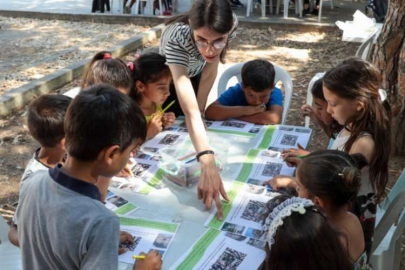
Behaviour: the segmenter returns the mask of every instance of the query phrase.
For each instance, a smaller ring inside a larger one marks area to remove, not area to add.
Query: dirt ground
[[[8,89],[21,86],[33,80],[38,79],[57,70],[65,67],[80,60],[90,57],[100,50],[106,50],[115,44],[128,39],[140,32],[148,30],[149,26],[140,26],[131,24],[125,25],[117,25],[83,22],[75,22],[52,20],[43,20],[20,18],[6,18],[0,16],[0,59],[0,94]]]
[[[267,59],[287,70],[292,75],[294,86],[294,91],[287,124],[298,125],[304,125],[304,119],[301,114],[300,107],[305,103],[308,84],[312,77],[318,72],[326,71],[344,59],[355,54],[358,44],[341,42],[341,32],[338,30],[326,33],[305,33],[294,31],[275,31],[270,28],[266,30],[245,29],[240,28],[236,39],[230,47],[227,57],[227,62],[240,62],[258,58]],[[0,208],[14,210],[13,204],[18,201],[18,194],[19,180],[26,164],[38,145],[29,135],[26,124],[26,108],[0,121]],[[314,132],[309,146],[310,150],[326,149],[328,139],[320,128],[312,126]],[[390,188],[405,167],[405,158],[392,156],[390,162]],[[77,80],[55,92],[62,93],[79,84]],[[157,50],[158,42],[147,46],[146,50]],[[134,60],[134,54],[127,55],[124,60]],[[5,217],[11,217],[9,212]]]

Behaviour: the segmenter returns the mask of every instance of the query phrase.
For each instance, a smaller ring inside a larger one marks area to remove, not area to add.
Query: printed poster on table
[[[174,270],[215,270],[230,269],[234,270],[239,269],[258,269],[265,259],[266,254],[264,250],[265,242],[253,239],[243,236],[227,232],[222,232],[212,229],[208,229],[198,241],[169,269]]]
[[[229,188],[227,188],[227,193],[230,200],[229,202],[223,204],[223,219],[221,222],[217,217],[217,210],[213,209],[209,217],[204,225],[210,228],[236,234],[255,239],[260,239],[263,234],[262,226],[267,209],[266,203],[279,194],[267,190],[264,186],[249,185],[249,184],[237,182],[233,182]]]
[[[293,126],[277,125],[269,125],[266,130],[261,140],[259,140],[255,148],[260,149],[267,149],[281,152],[285,149],[292,149],[290,148],[298,149],[298,143],[306,150],[308,144],[311,137],[312,130],[309,128]]]
[[[120,217],[120,230],[130,233],[134,239],[134,243],[120,243],[120,246],[126,248],[126,253],[119,255],[119,261],[126,263],[133,264],[135,260],[131,257],[140,254],[141,252],[148,253],[153,250],[157,251],[164,257],[166,252],[168,249],[176,234],[179,224],[135,218],[124,217]]]
[[[108,191],[108,192],[105,203],[106,208],[109,209],[115,213],[119,215],[127,215],[131,213],[136,210],[137,210],[137,206],[131,203],[125,199],[121,197],[110,191]]]
[[[176,145],[180,143],[185,140],[188,136],[188,132],[187,129],[183,128],[175,127],[167,127],[169,128],[165,128],[165,130],[158,134],[153,138],[147,141],[142,145],[141,150],[145,153],[153,155],[153,154],[157,154],[159,150],[170,146]]]
[[[155,155],[151,155],[141,152],[135,157],[130,159],[130,168],[133,176],[123,177],[115,177],[111,180],[110,187],[120,189],[126,191],[134,192],[144,194],[149,194],[152,190],[156,189],[160,189],[164,187],[162,182],[163,172],[159,167],[160,156]]]
[[[278,175],[285,175],[292,176],[296,168],[288,167],[281,157],[281,154],[282,153],[270,150],[265,150],[251,149],[248,153],[243,164],[239,173],[237,174],[236,181],[245,182],[249,184],[260,185],[265,181],[267,181]]]

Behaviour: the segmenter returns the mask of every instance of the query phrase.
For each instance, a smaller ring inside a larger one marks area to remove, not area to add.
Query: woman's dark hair
[[[145,140],[147,131],[147,125],[145,117],[138,105],[128,96],[120,92],[112,86],[104,84],[92,86],[79,93],[72,102],[66,114],[64,126],[66,137],[66,148],[69,155],[81,161],[91,161],[95,160],[101,151],[107,147],[114,145],[119,145],[121,151],[125,150],[135,139]]]
[[[303,186],[307,189],[311,196],[316,196],[325,199],[330,205],[331,209],[336,209],[346,205],[356,197],[361,185],[361,169],[367,165],[367,161],[363,155],[358,153],[351,155],[345,152],[336,150],[323,150],[314,152],[303,159],[297,170],[297,175]]]
[[[133,83],[133,86],[130,92],[130,97],[137,101],[139,100],[139,96],[136,87],[136,82],[140,81],[144,84],[155,82],[159,81],[161,78],[165,78],[171,75],[170,69],[166,63],[166,57],[156,53],[151,52],[143,54],[133,62],[133,70],[131,71],[131,75]]]
[[[166,21],[166,25],[177,23],[181,23],[185,24],[190,25],[191,30],[195,30],[203,27],[207,27],[215,33],[223,35],[228,33],[232,30],[233,26],[233,14],[229,0],[195,0],[190,10],[189,11],[171,18]],[[222,51],[220,57],[222,63],[224,63],[226,52],[228,48],[228,44]]]
[[[334,68],[328,71],[323,78],[323,85],[330,91],[342,99],[357,100],[363,104],[364,108],[345,123],[345,128],[350,132],[350,136],[344,147],[345,152],[350,152],[352,145],[365,133],[369,133],[375,144],[374,153],[369,163],[370,167],[370,179],[377,197],[377,203],[380,202],[385,194],[385,190],[388,180],[388,162],[391,151],[391,110],[387,100],[383,102],[380,100],[379,89],[381,82],[381,77],[377,69],[370,63],[359,58],[349,58]]]
[[[267,252],[266,265],[265,270],[332,270],[353,269],[353,264],[347,251],[342,244],[340,239],[341,233],[331,226],[322,210],[315,206],[306,207],[306,212],[302,214],[294,212],[283,220],[283,225],[279,226],[275,235],[275,242],[269,250],[268,245],[266,245]],[[280,195],[269,201],[267,205],[269,212],[272,212],[279,204],[292,197],[287,195]]]
[[[323,87],[322,78],[321,78],[314,82],[311,92],[313,96],[313,97],[317,98],[326,102],[326,100],[323,93]],[[328,133],[327,135],[333,139],[336,139],[337,134],[343,129],[343,126],[338,123],[334,118],[332,121],[332,122],[329,127]]]
[[[81,87],[83,89],[96,84],[108,84],[116,88],[125,89],[130,90],[132,86],[132,82],[130,73],[130,69],[129,69],[124,61],[118,58],[111,58],[111,52],[103,51],[96,54],[91,61],[84,75],[82,80]]]

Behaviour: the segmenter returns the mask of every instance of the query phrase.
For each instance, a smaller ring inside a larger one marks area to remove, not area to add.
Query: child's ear
[[[138,92],[144,92],[145,90],[145,85],[139,80],[138,79],[135,83],[136,88]]]
[[[319,207],[324,208],[325,204],[324,200],[319,197],[315,196],[312,200],[314,203],[314,205],[319,206]]]
[[[103,162],[108,165],[112,165],[114,162],[116,155],[120,153],[120,149],[119,145],[113,145],[108,147],[107,147],[99,154],[101,155],[100,157]]]
[[[364,107],[364,102],[361,100],[357,99],[356,102],[357,102],[356,106],[356,110],[359,111],[363,110],[365,106]]]
[[[61,147],[64,149],[65,149],[65,143],[66,141],[64,137],[60,142]]]

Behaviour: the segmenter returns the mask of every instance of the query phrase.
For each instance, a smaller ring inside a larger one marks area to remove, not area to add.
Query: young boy
[[[242,82],[230,88],[226,91],[213,103],[206,110],[205,115],[208,119],[217,120],[226,120],[231,118],[263,125],[272,124],[278,124],[281,122],[283,109],[283,98],[281,90],[275,87],[275,71],[273,66],[269,61],[261,60],[253,60],[248,62],[243,66],[241,74],[242,78]]]
[[[23,269],[118,269],[119,224],[119,218],[104,206],[100,199],[100,191],[95,184],[100,176],[110,178],[123,169],[131,153],[136,150],[146,137],[146,121],[139,107],[127,96],[108,85],[98,85],[81,92],[72,102],[66,114],[64,126],[68,156],[63,166],[59,164],[48,171],[39,171],[31,175],[20,191],[20,199],[16,214],[18,221],[18,237],[22,253]],[[159,269],[161,265],[161,257],[156,251],[147,255],[146,259],[135,265],[133,269]]]
[[[54,166],[62,161],[66,154],[64,143],[65,132],[64,131],[64,117],[72,98],[62,95],[42,95],[31,102],[28,108],[27,122],[30,133],[40,145],[28,163],[22,176],[20,183],[20,189],[31,175],[37,171],[42,170],[47,170],[54,167]],[[13,222],[10,228],[9,235],[10,242],[17,246],[18,246],[18,241],[16,224],[18,223],[17,219],[14,215]]]
[[[65,132],[64,131],[64,117],[72,98],[62,95],[42,95],[31,102],[28,109],[27,121],[29,131],[32,136],[40,145],[27,165],[20,182],[20,188],[33,172],[40,170],[47,170],[54,167],[58,163],[62,162],[66,154],[64,143]]]

